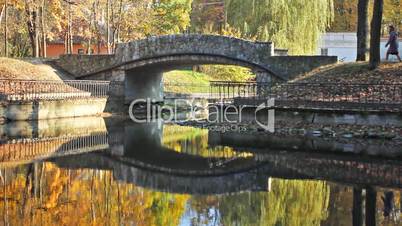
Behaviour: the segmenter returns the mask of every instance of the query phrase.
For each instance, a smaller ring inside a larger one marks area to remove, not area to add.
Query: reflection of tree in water
[[[380,189],[376,192],[378,192],[377,199],[377,210],[379,210],[377,216],[377,223],[381,225],[387,225],[392,226],[401,225],[402,220],[401,217],[402,205],[401,194],[402,190],[384,189]]]
[[[219,197],[213,203],[210,199],[200,198],[192,202],[193,208],[205,213],[207,211],[205,206],[213,206],[219,209],[222,225],[248,225],[252,226],[259,225],[296,225],[294,226],[304,225],[308,226],[315,225],[320,225],[321,221],[325,220],[328,215],[327,210],[329,202],[329,187],[325,182],[309,181],[288,180],[272,179],[271,192],[246,193]]]
[[[208,144],[208,130],[198,128],[190,127],[186,127],[175,125],[165,125],[163,131],[163,138],[162,143],[164,147],[171,149],[177,152],[182,153],[200,156],[207,158],[217,158],[248,157],[253,154],[243,152],[239,153],[229,147],[215,147],[211,148]]]
[[[149,191],[130,184],[120,184],[113,180],[112,172],[93,170],[70,170],[60,169],[49,163],[45,163],[34,166],[20,167],[13,169],[1,170],[2,178],[6,178],[6,185],[2,183],[0,191],[0,215],[4,224],[15,225],[24,225],[28,222],[32,225],[113,225],[129,224],[142,225],[178,225],[188,199],[187,195],[174,195]]]
[[[330,183],[329,185],[331,191],[329,209],[328,207],[329,216],[323,223],[323,225],[334,226],[347,226],[351,225],[352,219],[353,195],[353,187],[342,185]],[[402,191],[398,190],[386,189],[386,190],[378,188],[377,193],[377,215],[376,217],[377,221],[377,225],[400,225],[400,219],[386,218],[382,215],[385,208],[384,203],[381,197],[384,196],[384,192],[386,193],[392,191],[394,194],[394,204],[395,208],[399,208],[401,202],[400,193]],[[363,194],[363,200],[365,199],[364,192]],[[362,204],[364,210],[364,200]]]
[[[324,225],[333,226],[347,226],[351,225],[352,219],[353,192],[353,188],[334,184],[329,184],[330,188],[330,200],[328,209],[329,217],[324,221]]]

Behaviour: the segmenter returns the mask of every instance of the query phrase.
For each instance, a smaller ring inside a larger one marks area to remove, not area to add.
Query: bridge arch
[[[151,98],[157,101],[163,99],[163,86],[162,81],[163,73],[173,70],[196,65],[234,65],[249,68],[256,75],[258,80],[266,82],[271,81],[271,77],[275,77],[275,73],[269,69],[257,64],[239,59],[235,59],[230,57],[220,55],[198,54],[176,54],[172,55],[161,56],[145,59],[132,61],[118,67],[118,70],[124,71],[125,77],[125,94],[126,102],[129,102],[135,99],[142,99]]]
[[[204,65],[234,65],[243,67],[251,69],[253,71],[262,71],[267,73],[273,76],[276,76],[275,72],[263,66],[250,62],[240,59],[233,58],[226,56],[221,55],[201,54],[195,53],[197,54],[177,54],[160,56],[144,59],[127,62],[123,65],[117,67],[117,69],[126,71],[131,70],[135,70],[139,68],[154,68],[158,66],[160,71],[164,71],[178,69],[185,66]]]

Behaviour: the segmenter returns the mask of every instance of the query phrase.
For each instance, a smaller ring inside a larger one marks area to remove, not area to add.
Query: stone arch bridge
[[[124,94],[126,103],[139,98],[153,98],[157,100],[163,98],[161,84],[163,72],[190,66],[208,64],[236,65],[250,68],[257,76],[257,82],[269,82],[273,79],[287,80],[299,74],[310,71],[317,67],[337,62],[337,57],[315,56],[276,56],[274,44],[270,42],[252,42],[231,37],[211,35],[189,34],[179,34],[166,36],[152,37],[118,45],[114,55],[63,55],[55,62],[59,67],[72,74],[78,79],[88,79],[118,81],[124,81]]]

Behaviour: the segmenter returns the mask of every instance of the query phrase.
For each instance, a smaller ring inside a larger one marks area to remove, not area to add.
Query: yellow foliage
[[[119,183],[113,179],[113,173],[109,171],[87,170],[73,170],[61,169],[50,163],[41,163],[42,167],[36,167],[36,173],[39,177],[35,184],[35,174],[34,167],[30,166],[7,170],[2,170],[2,174],[8,178],[9,182],[0,189],[0,197],[7,197],[6,201],[0,198],[0,214],[12,225],[24,225],[27,221],[32,225],[121,225],[133,224],[145,226],[152,225],[174,225],[178,224],[189,196],[185,195],[173,195],[145,190],[134,185]],[[33,189],[38,191],[33,193]],[[39,176],[43,173],[43,177]]]

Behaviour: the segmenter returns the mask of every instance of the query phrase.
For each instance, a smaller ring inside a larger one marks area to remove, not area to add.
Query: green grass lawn
[[[172,71],[164,74],[163,78],[164,80],[164,92],[183,93],[209,93],[209,82],[213,79],[206,74],[195,72],[188,70],[175,70],[177,71]]]
[[[191,84],[208,85],[210,80],[211,82],[213,79],[212,77],[206,74],[197,72],[194,72],[190,70],[175,70],[164,74],[163,78],[165,83],[178,84],[180,83],[185,84]]]
[[[215,65],[209,73],[205,73],[195,72],[191,70],[177,70],[165,73],[163,77],[164,81],[164,88],[165,92],[184,93],[209,93],[209,81],[246,81],[251,79],[254,75],[250,73],[244,69],[236,67],[230,66],[222,66],[217,70]]]

